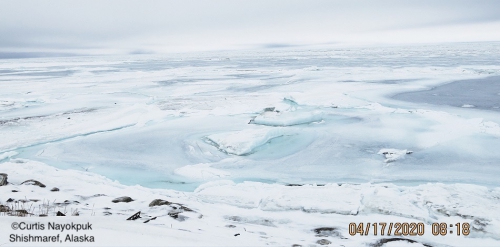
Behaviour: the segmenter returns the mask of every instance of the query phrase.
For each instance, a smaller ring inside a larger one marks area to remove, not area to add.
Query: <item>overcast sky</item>
[[[37,52],[97,54],[188,51],[222,49],[245,49],[294,45],[357,44],[380,44],[481,41],[500,41],[500,0],[492,0],[337,0],[288,0],[284,1],[260,0],[245,1],[231,0],[192,0],[166,1],[144,0],[139,1],[115,0],[98,1],[84,0],[34,1],[16,0],[0,0],[0,53]]]

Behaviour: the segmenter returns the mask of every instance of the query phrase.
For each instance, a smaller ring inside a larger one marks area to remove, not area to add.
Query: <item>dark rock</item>
[[[320,227],[322,228],[317,228],[312,230],[318,235],[315,236],[320,237],[338,237],[342,238],[343,237],[338,229],[333,227]]]
[[[322,245],[328,245],[332,243],[332,242],[326,239],[321,239],[319,240],[315,243]]]
[[[55,187],[50,190],[51,192],[55,192],[59,191],[59,188]]]
[[[108,211],[102,213],[106,216],[108,216],[113,214],[110,212],[106,212]]]
[[[151,221],[152,220],[158,219],[156,218],[158,217],[154,217],[152,218],[147,220],[142,223],[147,223]]]
[[[173,218],[176,219],[179,217],[179,212],[169,212],[168,215]]]
[[[8,184],[7,177],[8,179],[8,175],[4,173],[0,173],[0,186],[3,186]]]
[[[47,187],[42,183],[36,180],[30,179],[31,180],[27,180],[21,183],[22,184],[29,185],[33,185],[38,186],[42,188],[43,188]]]
[[[234,225],[227,225],[224,227],[232,228],[236,228],[236,226]]]
[[[186,220],[188,217],[181,215],[179,211],[172,211],[167,214],[174,219],[178,220],[176,221],[181,221],[181,222]]]
[[[284,186],[293,186],[291,187],[298,186],[303,186],[303,184],[287,184]]]
[[[88,196],[76,195],[79,197],[83,200],[87,200],[93,198],[104,196],[107,196],[104,194],[94,194],[96,195]]]
[[[133,201],[133,199],[127,196],[122,196],[124,197],[119,197],[112,200],[113,203],[124,202],[128,203],[129,202]]]
[[[56,215],[57,216],[66,216],[66,215],[59,211],[58,211]]]
[[[191,209],[182,205],[181,206],[180,208],[185,211],[191,212],[195,211]]]
[[[292,247],[302,247],[302,245],[298,244],[293,244]]]
[[[129,220],[135,220],[142,217],[140,216],[141,212],[140,211],[136,213],[128,218],[126,219]]]
[[[9,198],[6,202],[13,202],[15,200],[13,198]]]
[[[168,205],[175,210],[179,210],[180,212],[185,211],[189,212],[193,212],[195,211],[181,204],[167,201],[166,200],[158,199],[154,199],[149,205],[149,207],[159,206]]]
[[[270,226],[275,227],[275,226],[272,221],[272,220],[261,218],[256,218],[258,219],[252,218],[245,218],[238,216],[225,216],[224,218],[231,221],[245,223],[255,224],[259,225]]]
[[[57,206],[66,206],[72,203],[68,200],[66,200],[62,202],[54,202],[53,204]]]
[[[0,212],[7,212],[11,211],[9,207],[5,206],[0,204]]]
[[[12,192],[17,193],[15,192],[19,192],[16,190],[12,190]]]
[[[241,234],[238,233],[233,236],[239,236]]]
[[[418,243],[420,242],[411,239],[401,238],[385,238],[378,240],[378,241],[370,246],[375,247],[381,247],[385,245],[387,243],[397,241],[405,241],[409,243]],[[420,243],[421,244],[426,247],[432,247],[432,246],[428,244]]]
[[[475,218],[473,222],[471,224],[472,228],[476,231],[486,232],[485,231],[485,229],[488,225],[490,220],[479,218]]]
[[[168,205],[172,204],[171,202],[164,200],[160,199],[156,199],[152,201],[149,205],[149,207],[157,206]]]
[[[27,210],[21,209],[20,210],[16,210],[14,211],[16,214],[16,216],[25,216],[30,213],[27,212]]]
[[[237,216],[231,216],[227,217],[227,219],[232,221],[241,222],[243,219],[241,217]]]
[[[49,215],[45,214],[40,214],[39,217],[47,217]]]

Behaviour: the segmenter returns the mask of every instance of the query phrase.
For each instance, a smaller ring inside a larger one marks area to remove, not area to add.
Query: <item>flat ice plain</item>
[[[134,221],[127,226],[114,227],[136,211],[142,211],[150,217],[161,216],[142,232],[154,240],[151,245],[169,245],[161,241],[165,234],[174,239],[171,245],[320,245],[319,240],[327,238],[331,246],[467,246],[500,246],[500,178],[500,43],[461,43],[417,46],[295,49],[178,54],[166,56],[148,55],[0,60],[0,172],[8,173],[10,185],[0,187],[0,204],[6,204],[7,199],[79,200],[80,215],[107,225],[100,245],[141,244],[130,240],[121,244],[112,242],[114,234],[132,229]],[[349,222],[424,222],[427,226],[425,236],[399,236],[407,240],[383,242],[393,236],[351,236],[348,232]],[[435,237],[430,232],[432,222],[469,222],[472,228],[470,236]],[[149,201],[162,197],[196,208],[195,213],[186,210],[187,220],[181,221],[168,216],[169,206],[163,210],[148,207]],[[60,194],[23,190],[22,181],[33,178],[60,188]],[[134,202],[114,204],[108,209],[103,210],[112,199],[124,195],[134,198]],[[326,234],[314,232],[314,228],[333,227]],[[20,193],[10,193],[14,185]],[[92,203],[101,207],[90,209]]]

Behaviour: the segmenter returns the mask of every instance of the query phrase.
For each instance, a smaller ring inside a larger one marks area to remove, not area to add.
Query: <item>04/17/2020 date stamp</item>
[[[363,236],[371,235],[375,236],[380,235],[393,236],[421,236],[426,233],[425,224],[420,222],[419,223],[411,222],[392,222],[388,223],[384,222],[374,223],[355,223],[351,222],[349,225],[349,234],[352,236],[358,235]],[[440,223],[432,223],[430,233],[435,236],[444,236],[448,234],[455,234],[458,236],[466,236],[470,234],[470,224],[466,222],[462,223],[449,224],[442,222]]]

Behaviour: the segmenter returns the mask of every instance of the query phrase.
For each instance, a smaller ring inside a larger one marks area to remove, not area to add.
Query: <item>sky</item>
[[[121,0],[96,1],[92,0],[31,0],[0,0],[0,53],[4,56],[22,56],[26,54],[48,55],[53,54],[129,54],[267,48],[274,48],[295,46],[334,45],[370,45],[449,42],[500,41],[500,1],[496,0],[310,0],[178,0],[143,0],[139,1]]]

